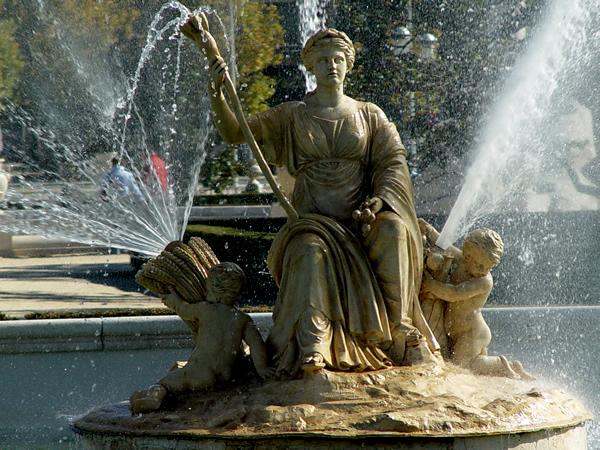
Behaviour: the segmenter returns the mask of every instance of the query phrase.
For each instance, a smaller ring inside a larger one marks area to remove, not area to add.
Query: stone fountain
[[[128,401],[99,408],[76,420],[74,428],[85,448],[126,447],[147,447],[232,448],[246,447],[255,448],[357,448],[367,446],[381,448],[413,447],[428,448],[586,448],[584,423],[592,417],[579,402],[561,389],[545,387],[524,371],[517,361],[509,363],[516,372],[505,372],[491,365],[486,376],[476,374],[479,370],[449,356],[424,362],[414,359],[404,365],[360,372],[311,367],[294,376],[279,374],[269,364],[263,341],[250,317],[235,307],[245,281],[243,271],[233,263],[220,263],[208,245],[200,239],[194,238],[187,244],[174,242],[142,268],[135,280],[164,298],[165,304],[174,309],[192,330],[196,344],[189,361],[177,363],[176,367],[148,390],[134,392]],[[241,339],[249,345],[249,351],[238,354]]]
[[[422,326],[398,347],[414,355],[405,361],[393,352],[381,357],[382,368],[361,371],[341,370],[333,362],[312,357],[301,371],[273,378],[244,357],[235,373],[248,376],[244,381],[233,379],[211,392],[185,394],[165,402],[158,411],[131,414],[129,401],[100,408],[75,422],[83,443],[93,446],[120,445],[176,446],[278,446],[331,447],[420,445],[477,448],[487,445],[492,448],[547,444],[555,447],[582,448],[586,445],[583,424],[592,417],[571,395],[528,378],[515,362],[497,357],[506,371],[499,376],[474,375],[473,368],[455,364],[434,325],[435,303],[423,298],[420,307],[440,351]],[[48,174],[50,182],[39,183],[19,174],[8,193],[7,202],[19,202],[23,197],[14,186],[39,194],[23,209],[8,210],[0,224],[0,232],[23,231],[158,255],[171,242],[181,238],[186,210],[178,207],[190,194],[203,154],[180,145],[168,128],[161,141],[160,152],[168,166],[184,160],[178,168],[190,169],[181,180],[171,179],[169,192],[156,191],[157,184],[142,186],[142,204],[113,197],[101,203],[99,195],[113,152],[92,162],[86,156],[87,141],[76,138],[83,133],[75,131],[65,142],[36,128],[34,119],[16,110],[12,117],[34,130],[39,140],[69,161],[60,172]],[[561,56],[565,47],[574,47],[572,58],[582,64],[579,36],[588,29],[585,1],[565,6],[558,0],[546,30],[537,41],[541,47],[558,51],[546,56],[552,67],[542,64],[544,55],[535,45],[523,58],[521,68],[506,88],[517,96],[494,114],[490,122],[505,124],[486,128],[484,144],[495,155],[505,148],[522,150],[540,146],[538,141],[520,141],[518,131],[524,122],[534,127],[544,123],[544,113],[522,99],[539,87],[529,80],[523,89],[514,89],[527,73],[559,92],[552,70],[574,64]],[[165,42],[178,42],[178,51],[185,47],[175,28],[190,12],[171,3],[162,10],[176,11],[173,20],[159,14],[151,26],[143,56],[128,87],[96,64],[91,71],[99,76],[87,81],[94,99],[102,92],[107,98],[97,104],[100,127],[109,131],[108,148],[122,155],[138,179],[143,179],[139,158],[150,160],[153,145],[145,145],[147,124],[136,96],[151,51],[168,54],[160,45]],[[546,173],[548,165],[534,166],[507,158],[508,164],[498,180],[475,164],[479,178],[468,177],[464,192],[510,193],[515,185],[506,182],[508,174],[518,165],[530,171],[520,178],[531,180],[530,173]],[[353,236],[358,236],[357,248],[363,248],[361,233],[370,234],[378,202],[359,207]],[[574,145],[576,180],[589,191],[594,185],[584,178],[583,161],[594,157],[584,139]],[[487,202],[460,201],[453,216],[463,223],[479,212],[494,213]],[[425,269],[440,282],[436,260],[451,264],[431,243]],[[441,232],[447,237],[444,248],[475,225],[470,222],[462,229],[450,225]],[[576,105],[564,108],[564,128],[574,128],[587,120],[570,119],[580,108]],[[529,204],[552,203],[547,193],[529,187]],[[190,296],[184,295],[185,287],[179,293],[186,303],[211,303],[202,289]],[[195,78],[196,73],[165,70],[161,83],[186,77]],[[380,309],[385,312],[391,342],[399,341],[387,305],[384,300]],[[155,111],[181,112],[168,97],[166,103]],[[573,192],[561,204],[578,203],[583,192]],[[194,280],[207,283],[208,266],[194,275]],[[495,203],[501,207],[517,203],[509,194]],[[178,83],[163,88],[162,93],[177,95]],[[423,295],[444,298],[431,286]],[[55,122],[79,123],[75,118],[55,118]],[[173,297],[165,302],[177,309],[180,299]],[[202,143],[207,131],[200,130],[194,138]],[[511,117],[515,102],[525,107]],[[517,145],[503,145],[504,133]],[[168,113],[163,123],[173,124],[177,121]],[[482,152],[481,161],[491,161],[490,154]],[[525,368],[535,376],[526,359],[522,358]],[[171,292],[162,290],[156,292],[168,298]],[[552,179],[560,180],[552,165]],[[493,181],[490,185],[480,184],[480,179]],[[198,67],[198,59],[191,59],[190,65]],[[59,42],[69,45],[63,33]],[[209,98],[198,97],[197,101],[207,103]],[[567,191],[558,184],[555,192]],[[170,61],[180,60],[179,52]],[[383,340],[380,348],[389,351]],[[432,234],[425,225],[421,231]],[[574,139],[563,140],[570,146]],[[394,364],[388,367],[386,357]]]
[[[204,14],[189,17],[181,31],[196,43],[208,61],[210,100],[218,129],[226,143],[247,142],[268,180],[271,176],[267,164],[282,165],[296,180],[291,202],[271,184],[288,216],[288,223],[280,230],[269,255],[269,267],[279,286],[272,327],[264,343],[250,317],[236,307],[245,283],[243,271],[233,263],[222,263],[202,241],[172,242],[138,273],[137,281],[157,294],[189,325],[196,342],[191,356],[154,385],[132,394],[128,401],[99,408],[76,420],[73,427],[87,448],[122,446],[230,448],[356,448],[364,446],[438,448],[586,448],[585,423],[593,418],[577,399],[560,389],[547,387],[528,373],[520,362],[487,353],[491,334],[480,312],[494,284],[490,272],[505,250],[499,234],[483,228],[469,233],[461,249],[448,244],[438,248],[440,235],[430,224],[416,218],[404,149],[395,128],[375,105],[356,101],[342,94],[345,75],[354,63],[355,49],[347,35],[331,28],[317,32],[304,44],[304,66],[316,76],[317,86],[303,101],[285,104],[246,119]],[[223,90],[234,108],[230,110]]]

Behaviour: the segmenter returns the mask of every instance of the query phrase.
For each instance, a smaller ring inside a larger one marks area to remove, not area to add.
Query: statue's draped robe
[[[335,369],[360,371],[378,369],[389,365],[390,361],[383,351],[392,344],[392,329],[398,325],[390,322],[390,302],[403,303],[402,320],[407,326],[427,327],[420,316],[414,321],[415,310],[420,315],[417,298],[422,274],[422,243],[414,209],[412,185],[405,158],[405,151],[395,127],[378,107],[369,103],[362,103],[357,112],[338,120],[325,119],[309,114],[304,103],[291,101],[249,118],[249,125],[260,138],[261,149],[270,164],[286,168],[295,181],[292,203],[300,215],[300,220],[289,222],[280,230],[272,246],[268,259],[269,268],[280,288],[273,315],[274,325],[267,342],[280,371],[296,372],[300,357],[312,350],[322,353],[328,366]],[[394,277],[405,299],[387,299],[381,277],[374,271],[367,242],[358,236],[351,215],[367,197],[375,196],[384,200],[386,214],[397,215],[404,231],[400,244],[381,242],[376,243],[379,252],[398,253],[407,262]],[[303,334],[310,340],[316,333],[320,346],[305,345]]]

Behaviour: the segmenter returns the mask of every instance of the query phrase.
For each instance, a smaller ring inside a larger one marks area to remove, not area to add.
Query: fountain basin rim
[[[190,330],[178,316],[150,316],[74,319],[9,320],[0,322],[0,354],[46,353],[51,352],[131,350],[153,348],[191,348],[192,342]],[[566,306],[518,307],[509,306],[484,308],[483,315],[514,314],[543,314],[551,312],[574,311],[600,313],[600,306]],[[272,324],[272,313],[249,313],[265,338]]]
[[[383,432],[365,431],[341,432],[308,432],[258,433],[243,435],[237,435],[233,433],[217,433],[200,430],[180,430],[168,432],[153,432],[145,430],[136,431],[121,427],[84,424],[78,422],[83,416],[74,419],[71,427],[74,432],[81,435],[99,433],[116,436],[129,436],[189,438],[195,440],[214,439],[235,441],[244,440],[260,440],[278,438],[292,438],[347,439],[359,439],[370,437],[397,439],[402,437],[409,438],[413,437],[438,439],[455,438],[468,438],[486,436],[498,436],[508,434],[521,434],[558,429],[562,430],[576,428],[594,420],[593,414],[588,413],[567,421],[559,421],[546,425],[531,425],[505,430],[488,430],[484,429],[480,432],[466,431],[458,431],[454,433],[444,432],[397,432],[387,431]]]
[[[243,442],[253,449],[265,442],[317,443],[320,448],[343,448],[361,441],[368,445],[382,444],[383,448],[400,443],[426,443],[434,447],[442,443],[466,444],[461,448],[483,448],[474,445],[483,438],[484,448],[513,448],[497,446],[501,441],[520,442],[557,441],[585,437],[585,425],[594,418],[579,401],[560,388],[543,388],[535,381],[523,381],[473,375],[464,369],[451,365],[445,367],[425,366],[392,367],[375,372],[353,373],[323,371],[299,380],[270,380],[181,397],[176,407],[141,415],[132,415],[126,401],[101,407],[75,419],[71,427],[84,439],[104,448],[115,436],[140,445],[148,443],[197,443],[198,448],[205,448],[211,442],[234,447]],[[373,389],[388,393],[382,397],[375,395]],[[555,447],[543,446],[538,448],[566,448],[555,443]],[[570,448],[585,448],[579,445]]]

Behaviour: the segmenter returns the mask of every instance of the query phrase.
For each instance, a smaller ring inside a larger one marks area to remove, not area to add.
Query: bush
[[[184,236],[184,242],[195,236],[200,237],[207,242],[222,262],[233,262],[239,265],[244,271],[248,280],[248,285],[244,296],[240,305],[273,305],[277,295],[277,286],[267,268],[267,256],[276,233],[266,232],[248,231],[235,228],[204,225],[189,225]]]

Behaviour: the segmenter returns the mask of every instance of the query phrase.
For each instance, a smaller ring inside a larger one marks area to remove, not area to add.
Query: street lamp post
[[[417,62],[430,62],[437,59],[437,52],[438,42],[436,37],[430,33],[423,33],[415,38],[413,33],[412,12],[412,2],[408,0],[408,19],[406,25],[401,25],[395,28],[391,32],[392,44],[394,57],[400,59],[409,55],[414,55]],[[417,150],[417,137],[412,129],[407,143],[409,155],[414,156]],[[409,115],[412,124],[416,118],[415,97],[415,93],[411,90],[409,93],[409,99],[410,103],[409,110]]]

